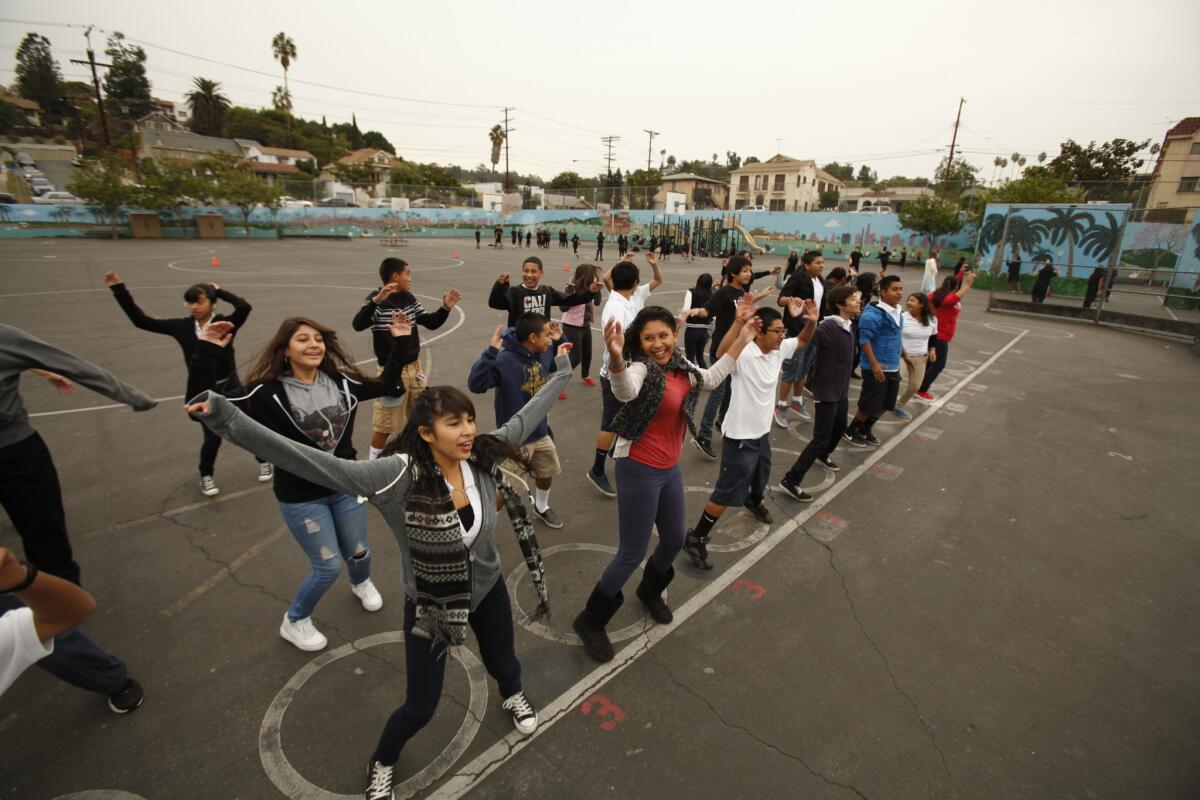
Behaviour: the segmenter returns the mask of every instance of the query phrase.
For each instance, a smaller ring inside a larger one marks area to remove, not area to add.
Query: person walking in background
[[[474,234],[477,249],[481,249],[481,226],[476,226]]]
[[[851,322],[861,311],[861,297],[855,286],[832,287],[826,299],[830,314],[816,327],[810,347],[816,347],[817,353],[809,386],[814,398],[814,420],[812,434],[809,442],[780,482],[779,488],[799,502],[811,502],[813,497],[801,488],[802,481],[814,463],[819,463],[826,471],[837,472],[840,468],[831,458],[847,426],[848,408],[848,390],[854,353]]]
[[[528,249],[531,245],[532,232],[528,230],[525,233],[524,246]]]
[[[503,249],[503,225],[497,224],[494,229],[494,247],[497,249]]]
[[[858,246],[856,245],[849,255],[849,262],[848,267],[850,272],[855,273],[859,271],[861,260],[864,256],[863,252],[860,251]]]
[[[183,297],[188,311],[188,317],[163,319],[149,316],[137,305],[125,284],[115,272],[107,272],[103,279],[120,307],[136,328],[172,337],[182,350],[185,366],[189,368],[204,326],[214,322],[227,321],[233,323],[235,330],[240,330],[245,324],[252,310],[251,304],[214,283],[192,285],[186,290]],[[215,465],[221,441],[202,426],[203,436],[198,468],[201,493],[207,497],[216,496],[220,491],[215,482]],[[241,389],[232,344],[223,355],[222,363],[212,374],[216,384],[205,388],[215,388],[224,393],[236,393]],[[261,483],[272,480],[272,465],[260,462],[258,479]],[[215,305],[221,299],[233,305],[233,312],[228,315],[215,313]]]
[[[595,256],[596,260],[603,261],[603,248],[605,240],[605,235],[602,229],[598,232],[596,242],[596,254]]]
[[[886,273],[891,257],[891,252],[885,244],[879,252],[878,257],[881,267],[880,274],[880,278],[885,277]]]
[[[596,292],[592,301],[570,306],[563,311],[561,320],[566,340],[572,345],[569,355],[571,360],[572,368],[580,367],[582,382],[588,386],[595,386],[595,381],[590,376],[592,357],[592,332],[591,327],[595,317],[595,307],[600,304],[600,293]],[[600,283],[602,278],[599,268],[592,264],[581,264],[576,268],[573,279],[567,288],[569,294],[588,293],[593,285]]]
[[[1007,264],[1008,276],[1007,280],[1008,284],[1008,291],[1013,292],[1021,292],[1020,284],[1021,264],[1020,256],[1018,248],[1015,245],[1012,250],[1011,257]]]
[[[928,294],[934,291],[937,285],[937,277],[939,268],[936,251],[931,251],[930,257],[926,260],[921,285],[921,291]],[[866,299],[864,295],[864,303]]]
[[[937,334],[937,319],[928,295],[916,291],[908,296],[903,316],[902,337],[902,358],[906,371],[907,383],[893,410],[894,415],[903,419],[911,419],[912,415],[905,408],[923,382],[927,364],[937,360],[936,351],[930,350],[930,340]]]
[[[689,312],[694,308],[702,308],[709,302],[713,293],[713,279],[711,273],[703,273],[698,276],[694,286],[685,292],[681,310],[682,315],[686,320],[684,331],[684,352],[687,360],[703,369],[707,367],[704,351],[709,339],[711,326],[710,321],[690,321]]]
[[[1038,271],[1033,285],[1031,294],[1032,302],[1037,303],[1044,303],[1050,289],[1052,281],[1057,273],[1056,269],[1051,261],[1046,261],[1042,268]]]
[[[573,253],[573,257],[578,257],[579,246],[580,242],[580,238],[578,232],[572,236],[571,241]]]
[[[955,334],[959,315],[961,311],[961,300],[969,293],[975,279],[975,274],[968,270],[963,282],[963,287],[956,292],[951,277],[947,277],[938,291],[929,297],[937,320],[937,331],[930,343],[933,349],[925,375],[916,396],[925,402],[931,402],[936,398],[928,391],[948,362],[949,345]]]
[[[1086,309],[1091,307],[1100,291],[1104,290],[1105,280],[1105,271],[1101,268],[1096,266],[1088,277],[1082,307]]]
[[[0,502],[22,542],[26,558],[34,569],[81,585],[81,572],[70,543],[57,470],[47,445],[31,424],[20,391],[20,374],[27,370],[45,377],[63,395],[74,392],[74,381],[138,412],[154,408],[156,401],[106,371],[17,328],[0,323]],[[137,708],[143,703],[143,690],[123,661],[105,651],[77,627],[55,636],[53,652],[40,659],[37,665],[61,680],[79,688],[106,695],[111,710],[122,715]],[[8,596],[0,594],[0,610],[13,610],[21,605]]]
[[[900,255],[899,265],[901,269],[905,268],[907,266],[908,256],[908,251],[907,247],[902,247]]]
[[[667,309],[653,305],[640,311],[625,331],[617,320],[609,320],[604,333],[615,397],[623,404],[613,423],[617,436],[614,453],[618,498],[619,548],[594,587],[584,608],[572,623],[588,654],[597,661],[609,662],[615,654],[605,628],[624,601],[622,589],[646,555],[653,529],[658,533],[658,544],[646,563],[636,594],[658,624],[669,624],[674,616],[661,595],[675,575],[673,564],[684,543],[686,520],[683,479],[678,463],[687,429],[693,427],[694,406],[702,388],[716,386],[732,368],[743,349],[750,345],[757,328],[749,325],[712,369],[698,368],[683,357],[677,346],[677,320]]]

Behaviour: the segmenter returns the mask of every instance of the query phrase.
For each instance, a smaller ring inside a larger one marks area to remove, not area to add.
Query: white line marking
[[[193,602],[243,566],[260,552],[277,539],[287,530],[286,524],[276,528],[270,535],[251,546],[231,562],[227,567],[223,567],[209,578],[191,590],[169,607],[160,611],[160,617],[169,618],[177,614]]]
[[[797,515],[784,523],[764,540],[674,611],[674,622],[668,626],[655,625],[622,649],[613,661],[594,670],[541,710],[537,732],[526,737],[514,732],[494,744],[463,767],[440,787],[428,796],[428,800],[455,800],[463,796],[555,724],[566,717],[576,705],[622,672],[638,658],[704,607],[814,515],[831,502],[939,410],[943,404],[990,366],[1029,332],[1024,329],[961,382],[937,400],[913,422],[878,448],[856,468]]]
[[[1179,318],[1177,316],[1171,309],[1170,307],[1164,304],[1163,307],[1164,309],[1173,321],[1178,321]]]

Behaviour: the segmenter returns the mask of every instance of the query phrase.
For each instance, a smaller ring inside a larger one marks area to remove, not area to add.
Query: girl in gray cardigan
[[[522,460],[516,448],[543,419],[570,379],[569,344],[558,350],[557,371],[517,414],[492,434],[475,436],[474,407],[467,395],[450,386],[429,387],[416,401],[405,429],[377,461],[349,461],[297,443],[255,422],[218,394],[205,392],[184,408],[216,434],[302,478],[359,497],[377,507],[398,541],[403,561],[405,654],[407,671],[406,702],[391,715],[369,764],[366,798],[386,800],[391,794],[393,767],[405,743],[432,719],[440,697],[445,666],[445,647],[463,644],[467,625],[474,629],[485,667],[497,682],[516,729],[527,735],[536,731],[537,713],[521,689],[521,666],[515,655],[511,603],[502,577],[495,535],[499,507],[503,505],[511,521],[541,600],[536,616],[548,612],[544,573],[532,526],[519,499],[498,468],[505,458]]]

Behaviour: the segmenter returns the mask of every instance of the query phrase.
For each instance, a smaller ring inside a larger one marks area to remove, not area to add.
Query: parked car
[[[9,193],[0,193],[0,204],[16,204],[17,202],[15,196]]]
[[[867,213],[874,214],[893,213],[893,209],[889,206],[883,205],[872,205],[870,206],[866,206],[852,213]]]
[[[316,204],[319,207],[359,207],[357,203],[340,197],[332,197],[319,200]]]
[[[83,202],[81,199],[68,192],[62,191],[48,191],[40,196],[34,198],[34,202],[38,204],[79,204]]]
[[[766,211],[769,209],[764,205],[757,204],[753,205],[747,205],[737,210],[745,212],[758,211]]]
[[[449,206],[440,202],[426,198],[419,198],[412,200],[410,207],[415,209],[426,208],[424,209],[437,208],[449,208]]]
[[[43,177],[34,177],[31,182],[31,191],[36,196],[55,191],[56,187],[47,179]]]
[[[367,206],[370,208],[391,208],[391,198],[372,198]]]
[[[312,201],[306,200],[300,200],[290,196],[284,196],[280,198],[280,208],[309,208],[313,206]]]
[[[22,167],[36,167],[37,163],[33,158],[26,153],[22,152],[18,152],[16,155],[16,162]]]
[[[32,166],[25,166],[21,167],[22,174],[27,180],[31,180],[36,177],[44,177],[44,173]]]

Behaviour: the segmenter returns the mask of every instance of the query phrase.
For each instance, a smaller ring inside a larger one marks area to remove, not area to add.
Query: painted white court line
[[[568,714],[583,700],[616,677],[652,647],[663,640],[679,626],[702,609],[801,526],[831,502],[938,412],[942,406],[987,369],[1029,332],[1023,330],[948,392],[929,405],[927,410],[878,448],[860,464],[797,515],[785,522],[745,555],[674,611],[674,622],[668,626],[655,625],[626,645],[612,662],[598,667],[539,711],[539,727],[535,733],[527,737],[515,732],[498,741],[458,770],[449,780],[428,796],[428,800],[455,800],[462,797]]]

